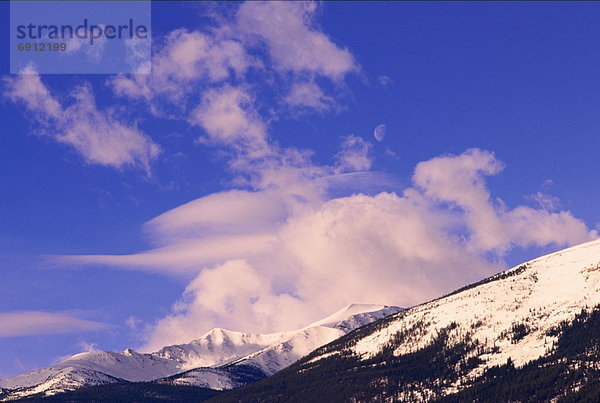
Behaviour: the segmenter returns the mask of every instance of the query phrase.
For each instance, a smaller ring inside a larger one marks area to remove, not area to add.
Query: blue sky
[[[0,180],[0,377],[40,367],[89,348],[151,350],[161,345],[188,341],[215,326],[254,331],[289,330],[328,314],[351,302],[412,305],[536,256],[593,238],[600,215],[595,203],[600,191],[595,175],[599,168],[600,96],[598,3],[441,2],[411,3],[360,2],[243,4],[156,2],[152,5],[153,75],[43,75],[8,75],[8,52],[2,52]],[[372,130],[385,123],[386,137],[377,142]],[[8,20],[8,4],[1,4],[3,20]]]

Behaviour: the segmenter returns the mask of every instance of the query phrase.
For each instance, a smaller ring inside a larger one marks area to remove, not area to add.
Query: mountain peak
[[[322,326],[327,327],[336,327],[342,323],[357,315],[368,316],[369,313],[385,311],[387,315],[395,313],[403,309],[399,307],[383,305],[369,304],[362,304],[354,303],[348,305],[340,310],[325,318],[316,322],[310,324],[303,329]]]

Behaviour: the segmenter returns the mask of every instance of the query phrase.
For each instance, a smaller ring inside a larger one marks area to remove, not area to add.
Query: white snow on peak
[[[211,330],[200,338],[189,343],[165,347],[153,354],[160,357],[178,362],[182,370],[200,367],[207,367],[218,366],[238,359],[263,348],[276,341],[278,334],[264,335],[231,331],[219,328]]]
[[[363,304],[351,304],[323,319],[306,326],[305,329],[308,328],[321,326],[330,327],[335,327],[346,320],[355,315],[384,310],[390,308],[390,312],[391,313],[396,313],[391,311],[397,308],[395,307],[389,307],[385,305]]]
[[[317,348],[330,342],[357,328],[394,313],[399,312],[401,308],[391,306],[379,305],[353,304],[324,319],[299,330],[262,335],[252,334],[237,334],[245,340],[259,346],[262,342],[264,347],[230,362],[230,366],[250,366],[260,371],[267,376],[271,375],[290,365]],[[203,367],[183,373],[172,380],[173,383],[201,386],[220,390],[241,386],[234,381],[225,369]],[[197,340],[189,344],[199,343]]]
[[[0,380],[0,388],[15,390],[10,397],[21,397],[42,392],[53,394],[83,386],[115,382],[121,379],[131,381],[142,381],[164,377],[178,372],[177,363],[147,354],[138,354],[131,351],[131,355],[105,351],[94,351],[77,354],[59,364],[13,377]]]
[[[291,364],[304,355],[355,328],[392,313],[397,312],[400,308],[377,305],[351,305],[323,320],[297,331],[260,334],[239,332],[216,328],[190,343],[165,347],[155,353],[141,354],[129,348],[120,353],[105,351],[93,351],[76,354],[59,364],[13,377],[0,380],[0,389],[13,390],[8,397],[15,398],[44,392],[49,395],[84,386],[115,382],[120,380],[135,381],[150,381],[170,377],[188,370],[201,367],[200,372],[184,374],[173,383],[201,385],[217,389],[226,389],[236,386],[232,381],[229,374],[216,368],[233,362],[249,364],[269,375]]]

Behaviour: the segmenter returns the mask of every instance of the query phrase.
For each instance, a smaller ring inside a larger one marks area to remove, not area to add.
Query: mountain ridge
[[[196,386],[219,390],[242,386],[270,375],[289,365],[319,346],[335,339],[356,327],[373,321],[401,309],[382,305],[350,305],[324,319],[294,331],[270,333],[265,335],[232,331],[216,327],[191,343],[167,346],[154,353],[139,353],[129,348],[122,352],[98,351],[79,353],[56,365],[0,380],[0,399],[9,399],[37,395],[51,395],[82,387],[120,382],[141,382],[154,381],[165,384]]]

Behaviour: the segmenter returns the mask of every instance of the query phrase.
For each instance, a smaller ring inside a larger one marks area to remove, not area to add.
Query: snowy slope
[[[457,392],[479,381],[488,369],[512,362],[517,369],[541,357],[551,354],[561,335],[561,325],[572,322],[583,309],[589,310],[600,305],[600,240],[596,240],[536,259],[435,300],[406,310],[360,329],[346,337],[317,350],[269,383],[249,387],[225,396],[235,399],[236,395],[260,390],[264,399],[295,395],[291,385],[302,385],[302,390],[319,390],[318,386],[304,384],[320,382],[324,385],[336,385],[343,379],[359,379],[371,388],[355,389],[350,399],[360,395],[361,399],[432,400]],[[599,356],[592,351],[589,361],[594,369]],[[342,385],[340,390],[348,391],[354,385]],[[576,363],[578,368],[588,364]]]
[[[396,307],[377,305],[352,304],[328,317],[296,331],[260,335],[250,334],[237,335],[237,341],[241,338],[253,342],[255,346],[263,343],[264,347],[218,368],[199,368],[171,377],[168,381],[175,384],[179,384],[201,386],[220,390],[234,388],[273,374],[290,365],[317,348],[338,338],[352,330],[402,310]],[[240,377],[240,371],[245,375]]]
[[[571,319],[584,308],[600,304],[600,239],[539,258],[490,278],[488,282],[452,295],[410,309],[399,320],[359,341],[350,351],[366,358],[371,356],[389,341],[391,335],[415,325],[418,321],[425,324],[422,337],[403,344],[396,349],[395,355],[407,354],[430,343],[437,331],[455,322],[463,329],[470,328],[471,337],[495,345],[498,351],[484,356],[486,367],[505,363],[509,357],[519,366],[541,356],[554,339],[546,334],[550,329],[565,320]],[[522,323],[529,329],[528,334],[516,342],[510,337],[513,325]]]
[[[148,354],[140,354],[128,349],[121,353],[101,351],[88,352],[75,355],[61,363],[47,368],[34,371],[14,377],[0,380],[0,388],[11,390],[10,397],[20,397],[43,392],[57,393],[83,386],[109,383],[123,380],[132,381],[141,381],[163,377],[179,372],[176,362],[164,359]]]
[[[188,344],[169,346],[151,354],[141,354],[129,349],[121,353],[96,351],[78,354],[57,365],[9,378],[0,380],[0,397],[16,398],[39,393],[54,394],[80,387],[122,381],[150,381],[165,378],[176,384],[204,385],[217,389],[227,389],[238,386],[271,374],[288,365],[320,346],[359,326],[398,311],[400,308],[375,305],[352,305],[325,319],[298,331],[274,333],[265,335],[237,332],[217,328]],[[210,367],[222,367],[234,362],[235,369],[223,370]],[[244,363],[252,364],[250,377]],[[204,366],[197,372],[188,370]],[[180,376],[172,376],[184,372]]]
[[[252,365],[262,369],[268,376],[288,366],[317,348],[330,342],[355,329],[400,311],[399,307],[376,305],[352,304],[328,317],[297,331],[283,333],[279,341],[264,349],[237,361],[236,364]]]

